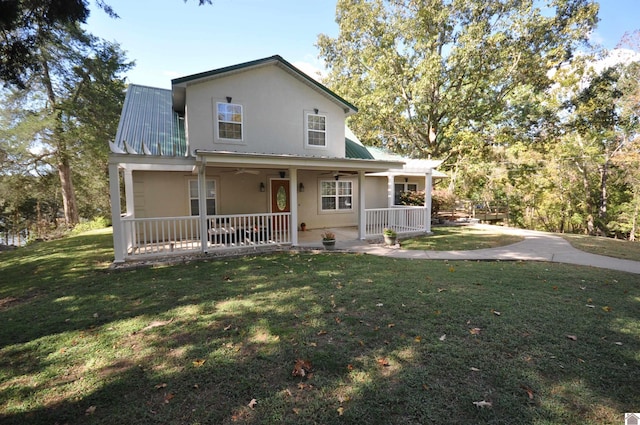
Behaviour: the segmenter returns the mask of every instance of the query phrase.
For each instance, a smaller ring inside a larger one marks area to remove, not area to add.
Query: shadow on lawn
[[[13,385],[0,387],[0,403],[22,399],[48,387],[48,407],[12,414],[0,413],[2,424],[99,424],[349,423],[356,424],[489,423],[617,423],[616,410],[637,407],[640,400],[635,389],[640,378],[640,366],[634,355],[638,343],[625,326],[638,320],[629,313],[637,310],[638,289],[629,285],[615,308],[628,314],[579,316],[583,304],[565,287],[534,292],[535,297],[526,308],[540,313],[529,316],[512,300],[534,285],[544,285],[539,276],[546,265],[458,263],[453,274],[449,264],[387,260],[361,256],[307,255],[289,256],[285,254],[116,273],[104,276],[81,272],[72,283],[39,288],[37,294],[0,311],[0,321],[17,326],[1,331],[3,352],[0,368],[4,380],[13,379]],[[82,361],[88,364],[110,352],[113,356],[89,373],[82,364],[35,385],[24,376],[41,372],[57,361],[62,368],[67,360],[55,357],[56,339],[78,331],[96,342],[95,352]],[[314,365],[311,379],[291,375],[295,359],[307,359]],[[589,269],[553,265],[577,282],[589,278]],[[75,385],[83,389],[82,381],[95,385],[79,398],[65,392]],[[516,268],[517,281],[504,285],[504,268]],[[491,295],[492,305],[484,305],[486,292],[504,291],[504,296]],[[550,324],[544,314],[566,307]],[[109,328],[131,326],[114,338]],[[601,284],[606,297],[617,296],[610,286]],[[493,408],[475,407],[477,401],[491,401]],[[568,329],[580,335],[577,341],[567,340]],[[478,274],[486,284],[468,284]],[[36,325],[21,325],[35,315]],[[37,341],[52,340],[43,350]],[[489,312],[491,307],[503,312],[501,317]],[[252,399],[258,400],[254,408],[247,406]],[[482,329],[477,335],[469,332],[476,327]]]

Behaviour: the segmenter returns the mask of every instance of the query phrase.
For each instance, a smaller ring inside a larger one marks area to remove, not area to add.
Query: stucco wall
[[[231,151],[345,157],[344,138],[344,112],[340,106],[276,66],[265,66],[207,81],[192,83],[186,88],[186,114],[187,136],[191,149],[222,150]],[[243,142],[231,142],[216,139],[216,125],[215,114],[216,102],[227,102],[226,97],[231,97],[231,103],[243,105]],[[305,112],[311,112],[316,108],[327,117],[327,148],[305,147]]]

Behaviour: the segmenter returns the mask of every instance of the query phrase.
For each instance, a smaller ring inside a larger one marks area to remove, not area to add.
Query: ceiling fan
[[[260,173],[260,171],[258,170],[242,168],[236,168],[238,169],[226,171],[229,173],[234,173],[235,175],[244,174],[249,174],[256,175]]]
[[[337,171],[333,171],[320,174],[323,175],[330,175],[334,177],[337,181],[339,178],[340,177],[347,177],[352,176],[352,173],[343,173],[339,171],[335,170]]]

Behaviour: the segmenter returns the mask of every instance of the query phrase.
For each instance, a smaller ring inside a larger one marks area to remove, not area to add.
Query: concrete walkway
[[[476,226],[511,234],[522,235],[524,240],[514,244],[502,247],[487,249],[456,251],[430,251],[408,250],[380,245],[371,244],[361,241],[338,241],[335,248],[395,258],[442,260],[503,260],[544,261],[589,266],[640,274],[640,262],[592,254],[573,248],[569,243],[561,237],[550,233],[505,227],[484,225],[476,225]]]

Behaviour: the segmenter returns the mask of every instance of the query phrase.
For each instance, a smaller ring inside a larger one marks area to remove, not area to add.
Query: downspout
[[[114,263],[120,263],[124,262],[125,254],[125,249],[123,241],[123,228],[121,218],[120,186],[119,181],[119,168],[117,163],[112,163],[110,162],[108,166],[109,174],[109,189],[111,205],[111,214],[113,233],[114,257]]]

